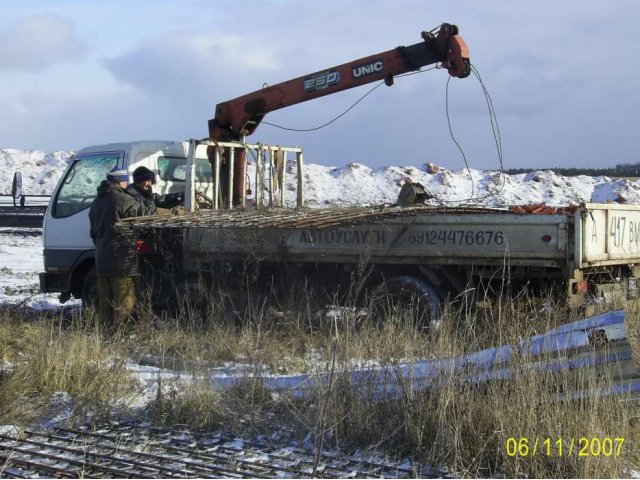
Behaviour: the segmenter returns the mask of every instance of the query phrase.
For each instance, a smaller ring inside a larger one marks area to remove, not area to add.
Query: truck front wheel
[[[375,320],[379,322],[398,321],[409,322],[417,328],[429,329],[437,325],[442,316],[442,302],[434,290],[426,281],[419,277],[407,275],[394,277],[385,280],[373,290],[370,300],[370,310]]]
[[[83,279],[81,294],[81,299],[85,308],[92,308],[97,309],[98,305],[98,299],[97,278],[96,271],[94,267],[93,267],[88,270]]]

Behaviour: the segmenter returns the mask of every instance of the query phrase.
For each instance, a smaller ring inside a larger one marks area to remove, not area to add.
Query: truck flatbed
[[[204,210],[183,215],[146,217],[123,220],[120,225],[126,229],[152,231],[181,230],[187,259],[205,255],[225,258],[256,255],[274,260],[329,262],[350,262],[363,254],[376,263],[415,263],[423,265],[517,265],[560,268],[568,272],[590,266],[640,262],[640,207],[610,204],[586,204],[572,209],[554,209],[549,213],[520,213],[520,209],[477,207],[444,208],[425,205],[405,208],[395,206],[313,209],[264,209]]]
[[[424,206],[408,208],[382,206],[372,207],[291,210],[287,209],[202,211],[174,217],[150,217],[124,220],[121,224],[135,230],[159,231],[182,230],[186,263],[198,262],[197,257],[239,258],[246,255],[267,257],[271,260],[330,262],[352,262],[365,255],[375,263],[460,264],[485,264],[500,265],[509,260],[513,265],[522,264],[562,268],[567,262],[567,245],[570,241],[570,215],[523,215],[504,209],[470,207],[464,208],[448,208]]]

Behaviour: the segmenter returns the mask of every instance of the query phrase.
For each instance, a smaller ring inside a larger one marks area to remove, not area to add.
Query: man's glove
[[[170,193],[166,195],[166,199],[171,203],[179,204],[183,203],[184,199],[184,192],[177,192],[175,193]]]

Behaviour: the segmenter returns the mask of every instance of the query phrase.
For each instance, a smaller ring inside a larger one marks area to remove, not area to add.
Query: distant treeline
[[[640,163],[634,164],[619,164],[614,167],[593,169],[587,168],[559,168],[554,167],[538,169],[528,168],[511,169],[505,170],[505,173],[512,174],[517,174],[528,173],[540,170],[551,170],[560,175],[567,176],[576,176],[580,175],[595,176],[624,177],[640,177]]]

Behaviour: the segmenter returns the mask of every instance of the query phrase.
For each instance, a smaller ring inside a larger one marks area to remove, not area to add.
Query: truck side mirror
[[[22,179],[21,172],[16,171],[13,178],[11,194],[14,200],[14,207],[15,205],[15,200],[21,199],[22,195]]]

